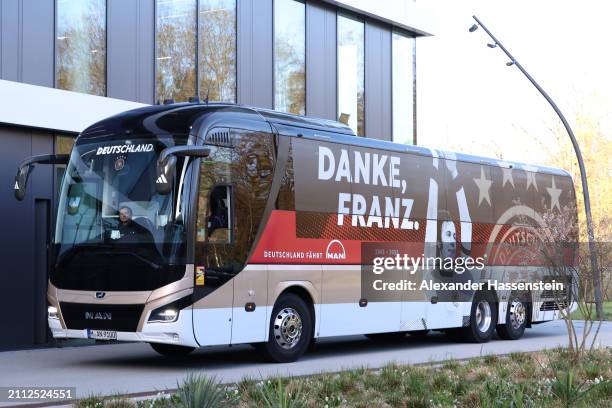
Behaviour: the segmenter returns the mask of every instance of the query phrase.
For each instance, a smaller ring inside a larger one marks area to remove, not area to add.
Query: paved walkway
[[[380,367],[391,361],[407,364],[434,362],[449,359],[461,359],[490,354],[505,354],[516,351],[534,351],[568,344],[565,324],[561,321],[554,321],[529,328],[524,337],[517,341],[505,341],[496,339],[484,344],[463,344],[450,342],[443,334],[435,332],[425,339],[407,338],[389,343],[376,343],[359,336],[346,337],[320,341],[315,351],[308,353],[299,362],[284,364],[272,364],[263,362],[250,346],[214,347],[198,350],[185,360],[171,360],[158,355],[146,344],[135,343],[4,352],[0,353],[0,386],[76,386],[78,398],[93,394],[109,395],[119,393],[131,394],[177,388],[177,383],[190,372],[197,371],[210,375],[215,375],[227,382],[237,381],[246,376],[257,378],[276,375],[301,375],[366,366],[372,368]],[[612,322],[605,322],[601,329],[597,343],[612,347]],[[583,322],[576,322],[580,328]]]

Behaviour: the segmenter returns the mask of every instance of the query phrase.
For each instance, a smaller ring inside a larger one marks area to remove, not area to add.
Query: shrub
[[[215,408],[223,405],[225,397],[225,391],[215,377],[209,377],[192,374],[191,373],[177,391],[179,405],[185,408]]]

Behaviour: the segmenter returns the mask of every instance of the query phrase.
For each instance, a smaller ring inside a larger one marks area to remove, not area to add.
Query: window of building
[[[196,33],[197,29],[196,20],[196,0],[156,0],[156,100],[162,102],[167,99],[173,99],[177,101],[185,101],[196,94]]]
[[[305,41],[305,2],[294,0],[275,0],[274,5],[274,66],[275,88],[275,109],[281,111],[304,115],[306,110],[306,77],[305,72],[306,66]]]
[[[55,83],[57,88],[67,90],[97,95],[105,95],[106,91],[106,0],[57,0],[56,7],[56,62]]]
[[[365,135],[365,102],[364,33],[365,27],[363,22],[349,17],[339,15],[337,24],[338,44],[338,119],[346,123],[360,136]]]
[[[199,29],[199,42],[198,59],[199,85],[200,95],[204,98],[208,95],[210,101],[236,102],[236,0],[200,0],[198,21]]]
[[[392,78],[393,128],[392,133],[394,142],[406,144],[414,144],[415,136],[414,122],[415,80],[415,38],[400,33],[394,32],[392,36]]]
[[[75,141],[75,137],[69,135],[55,134],[54,153],[57,154],[70,154]],[[66,165],[54,165],[55,174],[54,195],[56,199],[55,201],[56,205],[59,201],[59,196],[62,178],[66,169]]]

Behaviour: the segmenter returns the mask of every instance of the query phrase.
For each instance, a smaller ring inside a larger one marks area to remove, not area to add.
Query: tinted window
[[[51,278],[58,288],[80,290],[153,290],[181,278],[185,273],[185,229],[183,221],[189,188],[184,188],[183,181],[190,179],[180,175],[187,174],[188,163],[180,157],[177,161],[175,182],[170,193],[166,195],[158,194],[155,187],[157,159],[160,151],[178,142],[172,139],[144,138],[134,138],[130,140],[75,145],[61,187],[54,243],[57,259]]]
[[[281,210],[294,211],[295,209],[295,188],[294,181],[293,158],[292,145],[290,145],[288,159],[286,164],[285,173],[282,180],[277,199],[277,209]]]
[[[232,130],[232,147],[211,146],[209,156],[201,161],[200,169],[197,219],[196,266],[204,266],[206,272],[205,287],[216,287],[223,283],[242,269],[262,221],[273,177],[274,157],[272,138],[270,134],[236,130]],[[229,239],[212,239],[216,233],[210,230],[216,214],[213,210],[215,206],[228,208],[227,226]],[[229,198],[223,202],[224,196]]]
[[[364,46],[364,23],[344,16],[338,16],[338,110],[339,120],[346,123],[360,136],[365,135],[365,111]]]
[[[209,96],[209,100],[213,101],[236,102],[236,0],[199,0],[199,16],[198,20],[199,28],[199,45],[198,62],[200,95],[204,97]]]
[[[305,68],[305,3],[294,0],[275,0],[274,20],[275,46],[274,50],[275,82],[275,110],[305,115],[305,91],[306,87]]]
[[[106,89],[106,4],[105,0],[58,0],[56,4],[57,19],[56,24],[56,76],[55,80],[57,88],[97,95],[105,95]]]
[[[196,94],[196,0],[156,0],[156,100],[161,101],[172,98],[176,101],[185,101]]]
[[[392,69],[393,121],[393,141],[398,143],[409,144],[414,144],[414,81],[415,77],[414,60],[415,38],[398,33],[393,33],[392,38]]]

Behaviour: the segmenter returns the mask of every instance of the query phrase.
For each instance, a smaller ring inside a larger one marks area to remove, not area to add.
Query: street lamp
[[[569,124],[556,104],[551,98],[502,44],[475,15],[472,16],[476,23],[469,28],[469,32],[475,32],[480,26],[494,42],[486,45],[490,48],[500,48],[510,60],[506,65],[511,66],[515,65],[547,101],[559,117],[571,140],[578,162],[583,190],[585,211],[587,226],[591,264],[593,271],[594,295],[596,306],[597,319],[603,319],[603,311],[601,285],[596,249],[594,239],[594,234],[589,194],[586,171],[583,160],[582,154],[575,136]]]

